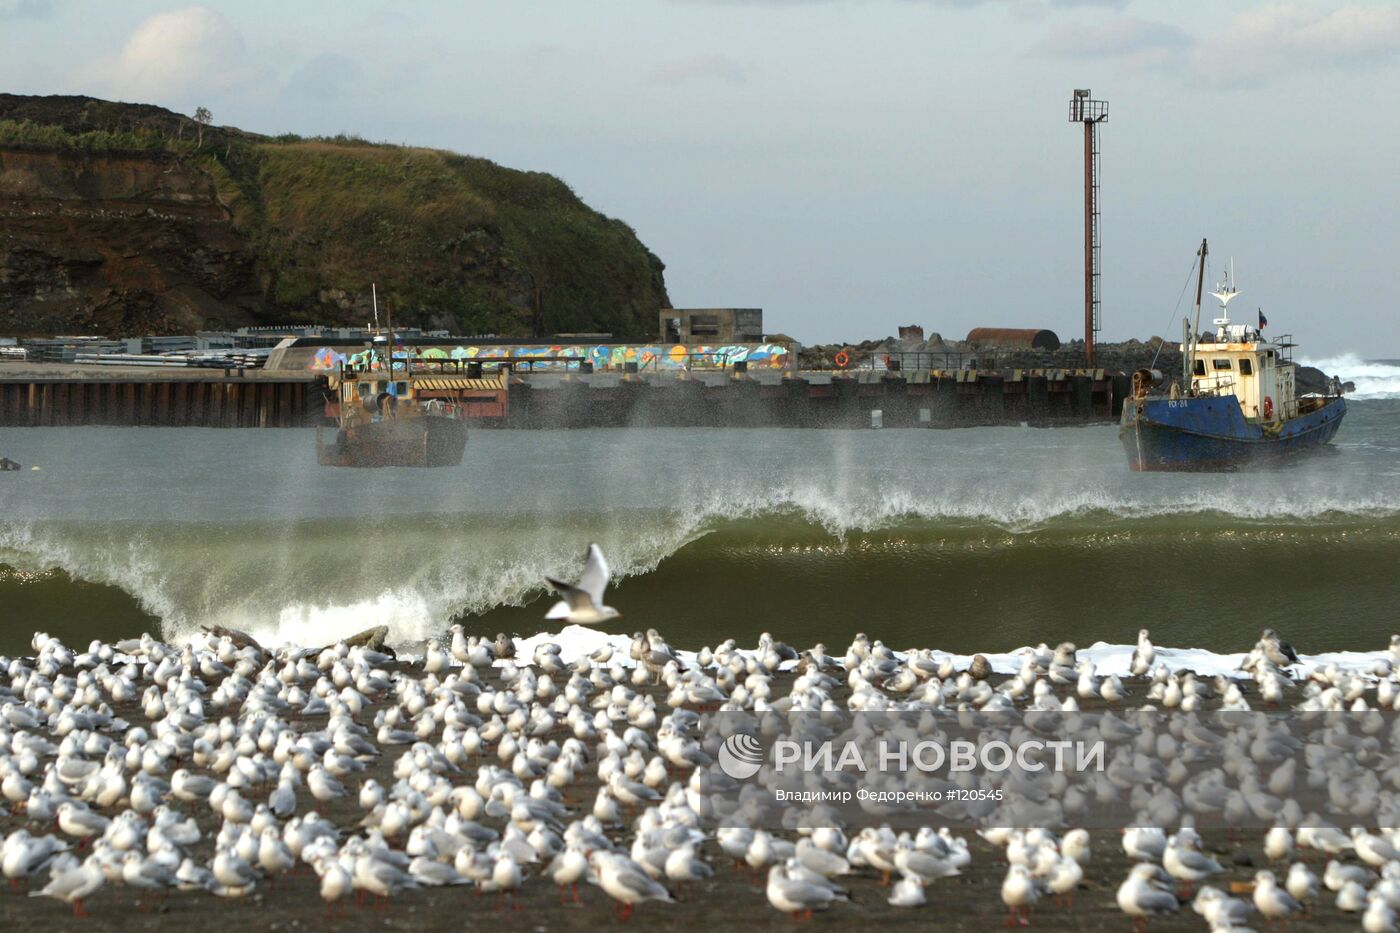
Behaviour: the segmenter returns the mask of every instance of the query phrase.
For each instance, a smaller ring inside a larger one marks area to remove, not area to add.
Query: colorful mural
[[[792,359],[789,347],[774,344],[700,345],[608,345],[461,345],[453,347],[397,347],[394,352],[395,360],[412,360],[415,368],[431,372],[434,361],[516,360],[529,362],[520,370],[541,372],[577,370],[579,361],[590,360],[595,372],[623,371],[627,363],[635,363],[639,372],[671,371],[731,368],[735,362],[745,362],[750,369],[780,370],[790,367]],[[380,369],[382,362],[377,351],[363,350],[347,354],[329,346],[317,350],[307,368],[314,371],[331,371],[342,365],[353,368]]]

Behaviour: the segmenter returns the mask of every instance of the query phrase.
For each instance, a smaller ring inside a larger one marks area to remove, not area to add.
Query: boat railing
[[[1272,342],[1276,353],[1276,358],[1279,363],[1293,363],[1292,351],[1296,344],[1291,333],[1277,336]]]
[[[1235,380],[1233,376],[1216,376],[1212,377],[1198,377],[1193,384],[1197,395],[1212,395],[1216,396],[1234,393]]]

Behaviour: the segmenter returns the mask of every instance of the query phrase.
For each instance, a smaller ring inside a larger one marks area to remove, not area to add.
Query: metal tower
[[[1069,121],[1084,125],[1084,283],[1085,347],[1086,365],[1092,369],[1094,363],[1096,337],[1101,327],[1100,259],[1099,160],[1098,126],[1108,118],[1108,101],[1092,100],[1088,89],[1075,89],[1070,104]]]

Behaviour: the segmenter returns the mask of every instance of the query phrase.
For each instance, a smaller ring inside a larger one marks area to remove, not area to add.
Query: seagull
[[[1255,886],[1253,894],[1254,907],[1271,923],[1278,920],[1285,920],[1302,910],[1302,906],[1289,892],[1278,886],[1273,871],[1261,870],[1255,874]]]
[[[847,896],[828,884],[817,883],[815,874],[808,872],[800,879],[791,877],[783,864],[774,864],[769,871],[766,893],[770,904],[777,909],[796,918],[801,915],[809,915],[816,909],[826,909],[834,902],[847,900]]]
[[[1250,904],[1242,900],[1230,897],[1217,888],[1208,885],[1201,888],[1192,903],[1193,910],[1204,918],[1213,930],[1227,930],[1247,927],[1247,922],[1253,909]]]
[[[621,919],[630,919],[637,903],[654,900],[672,903],[673,899],[665,887],[648,876],[632,859],[620,854],[603,851],[594,851],[590,857],[590,862],[597,874],[599,884],[607,894],[621,904]]]
[[[1338,909],[1345,913],[1360,913],[1366,906],[1367,892],[1364,886],[1355,881],[1347,881],[1338,892],[1335,903]]]
[[[1013,919],[1023,925],[1029,925],[1031,908],[1039,897],[1037,883],[1024,865],[1011,864],[1001,886],[1001,898],[1009,910],[1008,925]]]
[[[1122,845],[1124,852],[1131,858],[1138,861],[1155,861],[1162,858],[1166,848],[1166,837],[1164,831],[1156,827],[1130,827],[1123,831]]]
[[[1253,897],[1273,925],[1329,890],[1365,931],[1392,931],[1400,905],[1400,836],[1387,829],[1338,829],[1392,825],[1400,806],[1400,762],[1386,748],[1396,740],[1382,717],[1368,713],[1343,724],[1304,714],[1285,725],[1237,716],[1199,722],[1190,713],[1260,703],[1295,703],[1299,712],[1391,709],[1400,695],[1400,667],[1388,659],[1340,657],[1295,674],[1269,655],[1272,632],[1245,676],[1191,672],[1192,655],[1153,648],[1143,633],[1136,655],[1146,681],[1128,680],[1127,645],[1113,662],[1077,659],[1071,643],[1017,654],[1021,673],[989,685],[953,656],[918,647],[905,654],[859,634],[840,658],[786,646],[765,633],[753,651],[730,639],[697,654],[672,648],[657,630],[588,642],[469,638],[459,626],[435,643],[432,663],[391,665],[389,654],[341,641],[324,648],[251,648],[226,637],[177,646],[145,638],[75,650],[36,634],[33,657],[0,658],[0,873],[73,905],[75,916],[104,884],[247,897],[297,868],[312,868],[331,911],[357,890],[379,897],[470,882],[490,891],[525,893],[554,881],[564,901],[580,880],[595,881],[627,916],[644,900],[672,903],[681,886],[712,874],[706,858],[721,853],[764,875],[773,907],[801,916],[847,898],[837,882],[854,870],[887,873],[889,907],[948,906],[934,887],[969,864],[967,841],[929,826],[896,834],[874,810],[846,836],[825,804],[804,819],[771,823],[771,833],[721,828],[711,849],[698,827],[762,814],[757,804],[712,766],[717,746],[701,720],[712,709],[780,712],[955,708],[968,726],[997,730],[1003,713],[1031,708],[1048,711],[1014,734],[1100,735],[1118,748],[1101,773],[1066,776],[1055,794],[1036,794],[1019,770],[1007,776],[1007,789],[1044,808],[1039,824],[988,808],[983,839],[1004,850],[1010,869],[1001,892],[1018,917],[1038,898],[1099,889],[1124,859],[1105,850],[1091,869],[1089,833],[998,828],[1071,824],[1125,796],[1133,814],[1121,848],[1137,865],[1118,891],[1118,905],[1140,929],[1150,914],[1178,909],[1169,874],[1193,884],[1236,872],[1209,855],[1189,827],[1169,839],[1159,827],[1248,819],[1276,829],[1256,837],[1279,874],[1257,882]],[[1255,905],[1206,887],[1192,905],[1216,930],[1241,929]],[[589,566],[575,588],[599,617],[607,567],[590,547]],[[1110,698],[1111,668],[1119,674],[1117,708],[1094,725],[1077,703]],[[969,924],[988,926],[993,887],[969,902]],[[1137,714],[1138,701],[1183,711],[1170,725]],[[1316,874],[1289,859],[1310,850],[1338,857]],[[63,851],[80,840],[93,851],[85,862]],[[1299,805],[1315,797],[1333,823]],[[30,836],[29,829],[56,824],[53,836]]]
[[[139,852],[131,851],[126,853],[122,860],[122,882],[128,886],[141,891],[164,892],[177,884],[177,880],[172,872],[156,860],[144,858]]]
[[[54,836],[31,837],[26,830],[21,829],[6,839],[0,849],[4,876],[14,884],[37,873],[69,846]]]
[[[1281,668],[1300,663],[1300,659],[1292,645],[1282,640],[1272,628],[1264,628],[1256,648],[1273,664]]]
[[[1150,915],[1176,912],[1179,907],[1178,899],[1163,886],[1163,878],[1169,878],[1157,865],[1143,862],[1135,865],[1117,891],[1116,900],[1119,908],[1133,918],[1133,930],[1145,930]]]
[[[1213,858],[1199,850],[1199,837],[1192,831],[1184,829],[1174,837],[1163,852],[1163,865],[1169,874],[1183,883],[1183,894],[1188,894],[1192,884],[1202,881],[1223,871],[1223,867]]]
[[[1299,901],[1305,903],[1316,898],[1320,892],[1320,882],[1317,876],[1309,870],[1303,862],[1295,862],[1290,867],[1286,877],[1285,887],[1289,894]]]
[[[1055,896],[1056,903],[1072,908],[1075,892],[1083,878],[1083,869],[1073,857],[1063,856],[1057,859],[1046,879],[1046,886],[1049,892]]]
[[[72,803],[65,802],[58,807],[58,824],[60,829],[69,836],[80,838],[87,838],[105,831],[111,822],[108,818]]]
[[[1362,928],[1365,933],[1396,933],[1398,928],[1396,914],[1383,897],[1373,892],[1369,896],[1367,906],[1362,919]]]
[[[1376,868],[1383,868],[1387,863],[1400,859],[1400,855],[1387,839],[1371,835],[1363,827],[1352,827],[1351,834],[1356,853],[1361,859]]]
[[[1265,855],[1274,862],[1286,861],[1292,853],[1294,844],[1292,834],[1287,827],[1277,826],[1270,829],[1266,834],[1264,845]]]
[[[101,888],[106,878],[92,857],[78,865],[69,857],[66,867],[60,868],[57,859],[50,867],[49,883],[41,890],[28,892],[30,897],[48,897],[65,901],[71,904],[75,918],[88,916],[83,901]]]
[[[687,882],[698,882],[709,878],[713,873],[713,869],[696,854],[693,845],[686,845],[670,852],[666,859],[664,868],[666,877],[677,884],[678,893],[682,893],[679,888]]]
[[[577,904],[581,903],[578,893],[577,882],[585,877],[589,867],[588,858],[584,849],[576,844],[570,844],[557,855],[548,867],[547,872],[560,889],[560,902],[565,904],[566,892],[571,892],[573,902]]]
[[[321,878],[320,895],[326,903],[328,916],[333,912],[333,905],[353,889],[353,879],[348,869],[338,861],[332,858],[318,860],[315,866]]]
[[[585,560],[585,566],[576,584],[572,585],[551,577],[545,578],[561,599],[545,615],[546,620],[564,620],[571,624],[590,626],[597,625],[622,616],[617,610],[603,604],[604,593],[611,576],[609,567],[601,550],[595,542],[589,545]]]
[[[327,772],[322,765],[318,764],[312,767],[308,775],[307,785],[312,795],[319,803],[324,804],[347,795],[345,787],[334,777]]]
[[[895,883],[887,900],[891,906],[907,908],[921,907],[927,903],[924,891],[924,885],[916,876],[905,876]]]
[[[1144,628],[1139,631],[1138,644],[1134,650],[1130,662],[1130,673],[1134,676],[1144,676],[1151,669],[1155,659],[1155,649],[1150,640],[1148,630]]]

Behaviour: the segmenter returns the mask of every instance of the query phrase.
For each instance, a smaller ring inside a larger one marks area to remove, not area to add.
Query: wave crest
[[[1350,352],[1342,355],[1314,360],[1310,359],[1299,360],[1301,364],[1315,367],[1330,375],[1336,375],[1344,382],[1353,382],[1357,390],[1348,397],[1364,400],[1400,398],[1400,366],[1393,361],[1367,361]]]

